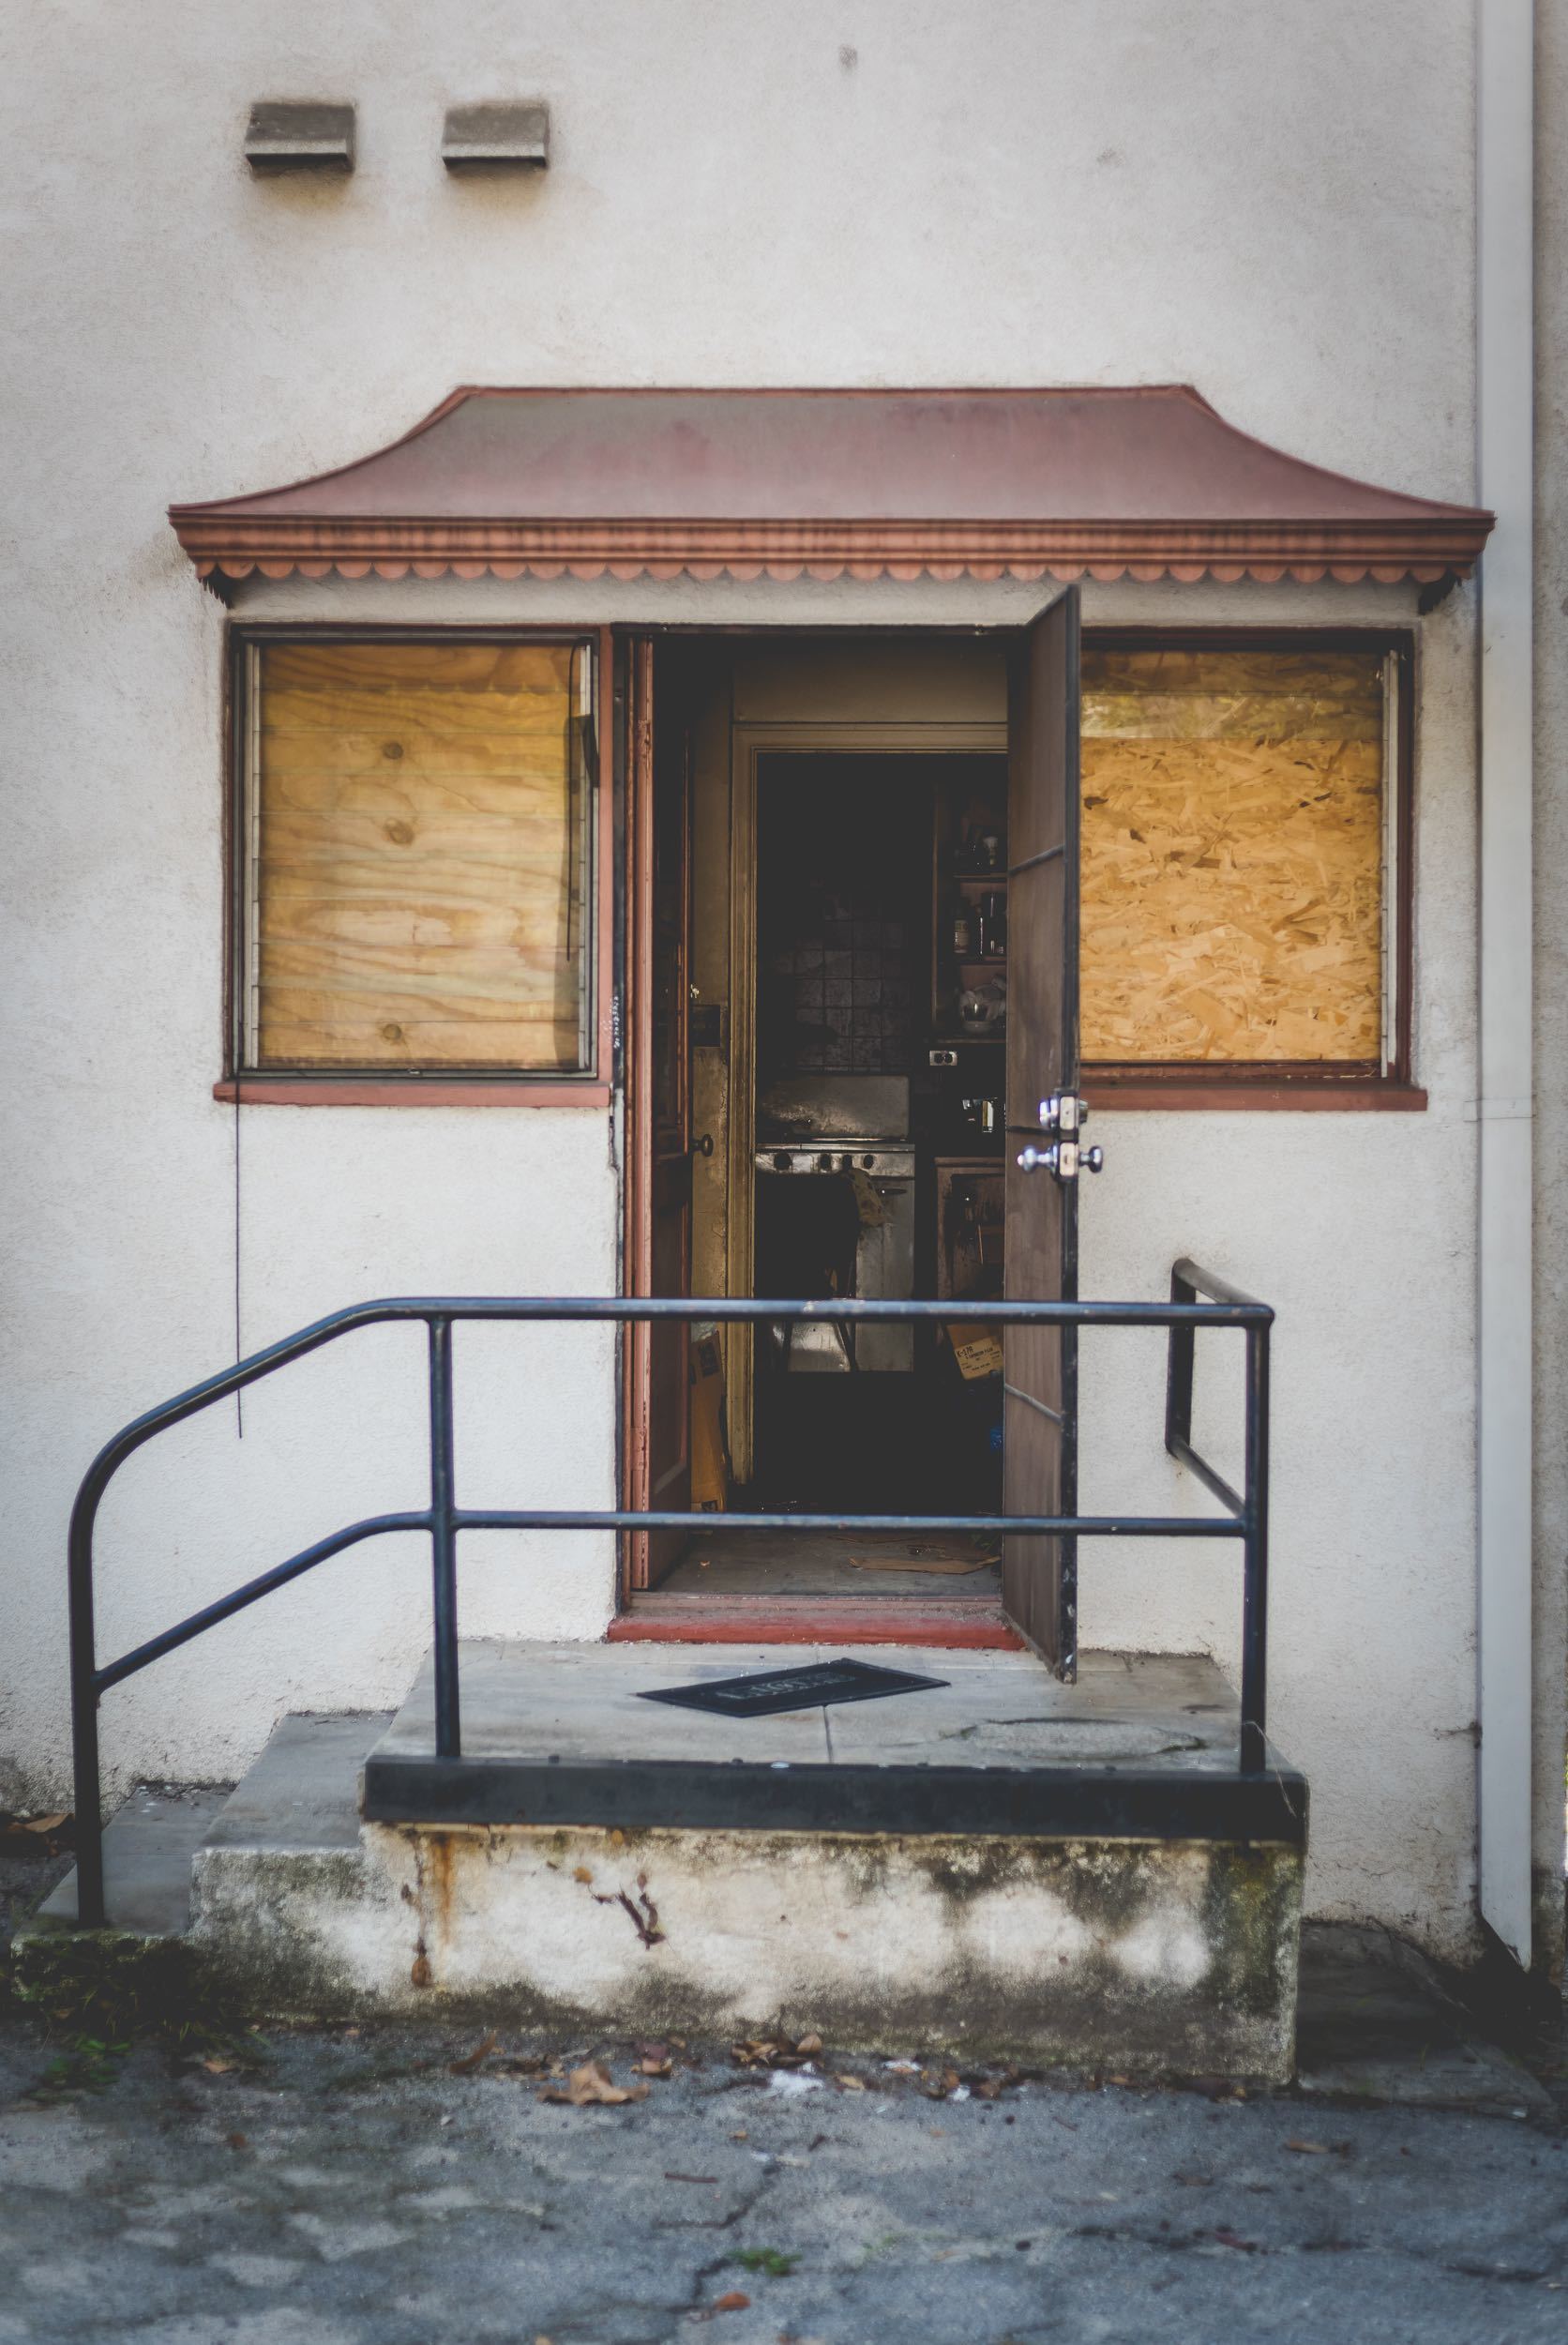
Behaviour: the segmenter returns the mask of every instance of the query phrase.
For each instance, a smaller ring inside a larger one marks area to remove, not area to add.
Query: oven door
[[[860,1211],[860,1230],[855,1257],[856,1294],[865,1298],[908,1299],[912,1295],[914,1266],[915,1187],[912,1170],[909,1175],[862,1175],[856,1184]],[[911,1372],[914,1359],[914,1328],[910,1324],[862,1325],[852,1330],[858,1368],[864,1372]]]

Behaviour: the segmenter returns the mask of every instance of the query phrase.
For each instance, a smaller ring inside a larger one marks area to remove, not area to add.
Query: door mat
[[[730,1716],[753,1717],[940,1687],[950,1682],[850,1658],[795,1668],[785,1668],[704,1683],[642,1691],[640,1698]]]

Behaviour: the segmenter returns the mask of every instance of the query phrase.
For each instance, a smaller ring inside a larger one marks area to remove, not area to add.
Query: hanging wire
[[[236,1055],[234,1073],[234,1218],[233,1240],[234,1272],[234,1335],[236,1366],[244,1356],[242,1336],[242,1193],[241,1100],[242,1079],[240,1067],[240,1053]],[[244,1440],[243,1389],[235,1391],[236,1438]]]

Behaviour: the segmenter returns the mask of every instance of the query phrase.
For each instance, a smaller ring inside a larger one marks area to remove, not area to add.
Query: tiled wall
[[[911,806],[908,787],[867,779],[849,784],[796,775],[773,784],[760,807],[758,1044],[760,1075],[826,1071],[901,1073],[911,1066],[913,1038],[912,991],[921,955],[920,922],[928,915],[920,883],[928,851],[927,817]]]

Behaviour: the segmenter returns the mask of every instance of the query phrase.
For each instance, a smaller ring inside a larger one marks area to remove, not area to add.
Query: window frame
[[[256,1104],[393,1106],[610,1106],[612,1100],[613,1042],[614,840],[612,660],[611,630],[597,624],[568,626],[320,622],[255,622],[229,626],[225,661],[224,927],[221,1078],[213,1087],[217,1098]],[[583,1014],[588,1063],[576,1070],[535,1069],[259,1067],[249,1063],[249,963],[253,917],[254,732],[261,696],[253,688],[253,655],[268,644],[288,643],[568,643],[582,646],[589,659],[591,734],[585,778]]]
[[[1376,653],[1391,665],[1395,694],[1385,779],[1382,871],[1385,1051],[1379,1061],[1083,1061],[1080,1084],[1090,1103],[1108,1109],[1168,1108],[1422,1110],[1427,1096],[1414,1083],[1412,1068],[1413,946],[1414,737],[1417,633],[1413,627],[1228,626],[1109,626],[1085,627],[1084,650],[1303,651]]]

